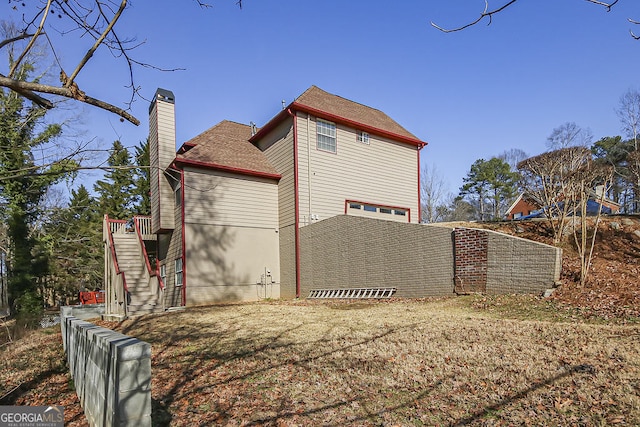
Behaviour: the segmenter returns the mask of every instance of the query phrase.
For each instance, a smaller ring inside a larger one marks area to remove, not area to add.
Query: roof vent
[[[256,124],[252,121],[250,122],[251,132],[251,136],[253,136],[257,133],[257,129]]]
[[[281,101],[282,105],[282,109],[283,111],[286,107],[286,102],[284,99]]]

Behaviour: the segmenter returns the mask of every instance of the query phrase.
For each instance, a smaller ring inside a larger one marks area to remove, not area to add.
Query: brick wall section
[[[367,288],[396,287],[396,297],[419,297],[453,295],[453,253],[451,229],[440,227],[403,223],[344,215],[340,215],[300,228],[301,270],[301,298],[307,297],[311,289]]]
[[[488,233],[484,230],[464,228],[458,228],[454,230],[455,264],[454,280],[456,293],[481,292],[486,292],[488,264]]]
[[[562,250],[552,246],[520,238],[486,230],[488,238],[488,245],[487,294],[540,293],[552,287],[560,278],[562,262]]]

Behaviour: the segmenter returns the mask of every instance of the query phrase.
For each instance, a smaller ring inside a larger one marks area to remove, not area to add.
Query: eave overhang
[[[188,166],[204,169],[221,171],[255,177],[270,179],[278,181],[282,176],[279,174],[274,174],[246,169],[233,167],[214,163],[204,162],[180,158],[176,158],[173,163],[177,168]]]
[[[254,135],[248,141],[254,143],[270,132],[288,116],[287,111],[298,111],[307,113],[323,119],[348,126],[371,134],[381,136],[399,142],[415,146],[419,149],[421,149],[428,144],[427,142],[394,133],[365,124],[314,108],[294,101],[290,104],[273,118]]]

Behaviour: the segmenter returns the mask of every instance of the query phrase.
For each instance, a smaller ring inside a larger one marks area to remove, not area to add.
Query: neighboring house
[[[538,201],[533,197],[525,193],[521,193],[505,213],[505,219],[510,220],[536,217],[540,217],[544,216],[542,203]],[[590,193],[587,205],[587,215],[596,215],[601,202],[602,206],[601,212],[607,214],[614,214],[619,213],[620,209],[619,204],[607,198],[602,199],[597,189]]]

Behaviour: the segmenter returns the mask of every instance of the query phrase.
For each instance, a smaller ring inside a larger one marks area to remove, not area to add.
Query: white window
[[[394,212],[395,215],[402,216],[406,216],[406,211],[404,210],[399,209],[395,209]]]
[[[175,286],[182,286],[183,284],[183,263],[182,258],[179,258],[175,260]]]
[[[317,120],[317,149],[334,153],[336,153],[336,125],[333,123],[321,120]]]
[[[366,132],[357,131],[357,141],[368,145],[370,144],[369,139],[369,134]]]
[[[162,264],[160,267],[160,277],[163,284],[166,284],[166,264]]]

